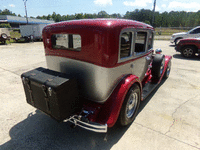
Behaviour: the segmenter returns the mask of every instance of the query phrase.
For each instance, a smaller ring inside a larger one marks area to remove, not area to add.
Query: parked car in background
[[[195,54],[200,53],[200,38],[189,38],[185,39],[181,39],[178,44],[177,44],[175,48],[177,50],[175,51],[181,52],[182,56],[187,57],[185,58],[189,58],[195,56]]]
[[[4,44],[6,43],[6,40],[10,40],[11,36],[10,38],[10,32],[8,28],[0,28],[0,42]]]
[[[177,33],[173,34],[170,40],[171,43],[175,43],[175,46],[177,44],[180,39],[189,38],[195,38],[200,37],[200,26],[198,26],[194,28],[187,32],[185,32]]]

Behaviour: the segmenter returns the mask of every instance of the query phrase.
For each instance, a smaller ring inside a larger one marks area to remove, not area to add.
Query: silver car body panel
[[[133,74],[137,76],[142,80],[146,72],[149,61],[148,62],[147,56],[140,57],[140,58],[125,64],[117,66],[118,67],[109,68],[103,67],[86,62],[63,57],[55,56],[46,56],[47,67],[50,69],[60,72],[68,74],[69,77],[74,77],[77,79],[79,88],[80,95],[92,101],[98,102],[99,103],[103,103],[108,99],[112,92],[125,75],[129,74]]]

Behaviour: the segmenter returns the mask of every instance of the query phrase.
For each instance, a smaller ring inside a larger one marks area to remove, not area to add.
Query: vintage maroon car
[[[163,79],[169,76],[171,65],[171,56],[163,55],[159,49],[154,52],[153,47],[154,29],[149,25],[137,21],[118,19],[89,19],[85,20],[77,20],[58,23],[46,26],[43,31],[43,39],[45,51],[47,66],[49,70],[47,71],[43,68],[36,69],[22,75],[25,90],[28,103],[39,109],[54,118],[59,118],[64,122],[68,121],[83,128],[97,132],[107,132],[107,127],[111,127],[117,122],[123,126],[131,124],[136,116],[139,108],[140,101],[144,100]],[[60,93],[56,86],[71,81]],[[62,82],[59,74],[66,75],[68,79],[62,78]],[[47,75],[37,76],[40,71]],[[41,89],[45,92],[44,96],[37,96],[43,93]],[[76,86],[72,86],[76,83],[78,92],[76,92]],[[73,96],[79,93],[77,98]],[[43,83],[45,76],[48,76]],[[62,115],[62,112],[68,115]],[[40,80],[40,84],[36,83]]]
[[[181,52],[182,56],[186,57],[187,58],[194,57],[196,53],[197,54],[200,53],[200,38],[189,38],[185,39],[181,39],[175,48],[177,50],[175,51]]]

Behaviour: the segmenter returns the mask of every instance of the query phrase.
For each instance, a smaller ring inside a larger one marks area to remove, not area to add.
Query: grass
[[[155,28],[156,35],[160,36],[158,35],[170,36],[175,33],[183,32],[187,32],[189,30],[179,29],[165,28]],[[159,34],[160,33],[162,34]]]
[[[18,40],[21,36],[21,34],[17,31],[10,31],[10,35],[11,39],[10,40],[6,40],[6,44],[16,43],[16,40],[15,42],[14,38],[18,38]],[[1,41],[0,44],[2,44]]]
[[[6,40],[6,44],[16,43],[16,41],[12,39],[8,40]]]
[[[10,40],[6,40],[6,44],[15,43],[16,41],[12,39],[15,38],[20,38],[21,36],[21,34],[19,32],[15,31],[10,31],[10,35],[11,39]]]
[[[21,36],[22,35],[18,32],[12,31],[10,33],[11,38],[20,38]]]

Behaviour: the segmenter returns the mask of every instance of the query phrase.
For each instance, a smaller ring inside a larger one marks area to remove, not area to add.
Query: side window
[[[147,32],[137,32],[136,37],[135,46],[135,50],[136,54],[144,53],[145,51],[146,42],[147,36]]]
[[[77,51],[81,51],[81,36],[77,34],[54,34],[54,36],[53,34],[51,38],[52,44],[52,48],[57,49],[70,50]]]
[[[153,48],[153,39],[154,35],[151,31],[148,39],[148,50],[152,48]]]
[[[200,28],[198,28],[194,30],[190,33],[193,34],[199,34],[200,32]]]
[[[132,38],[132,32],[124,32],[121,34],[120,41],[121,41],[120,46],[120,58],[123,58],[131,56],[131,52]]]

